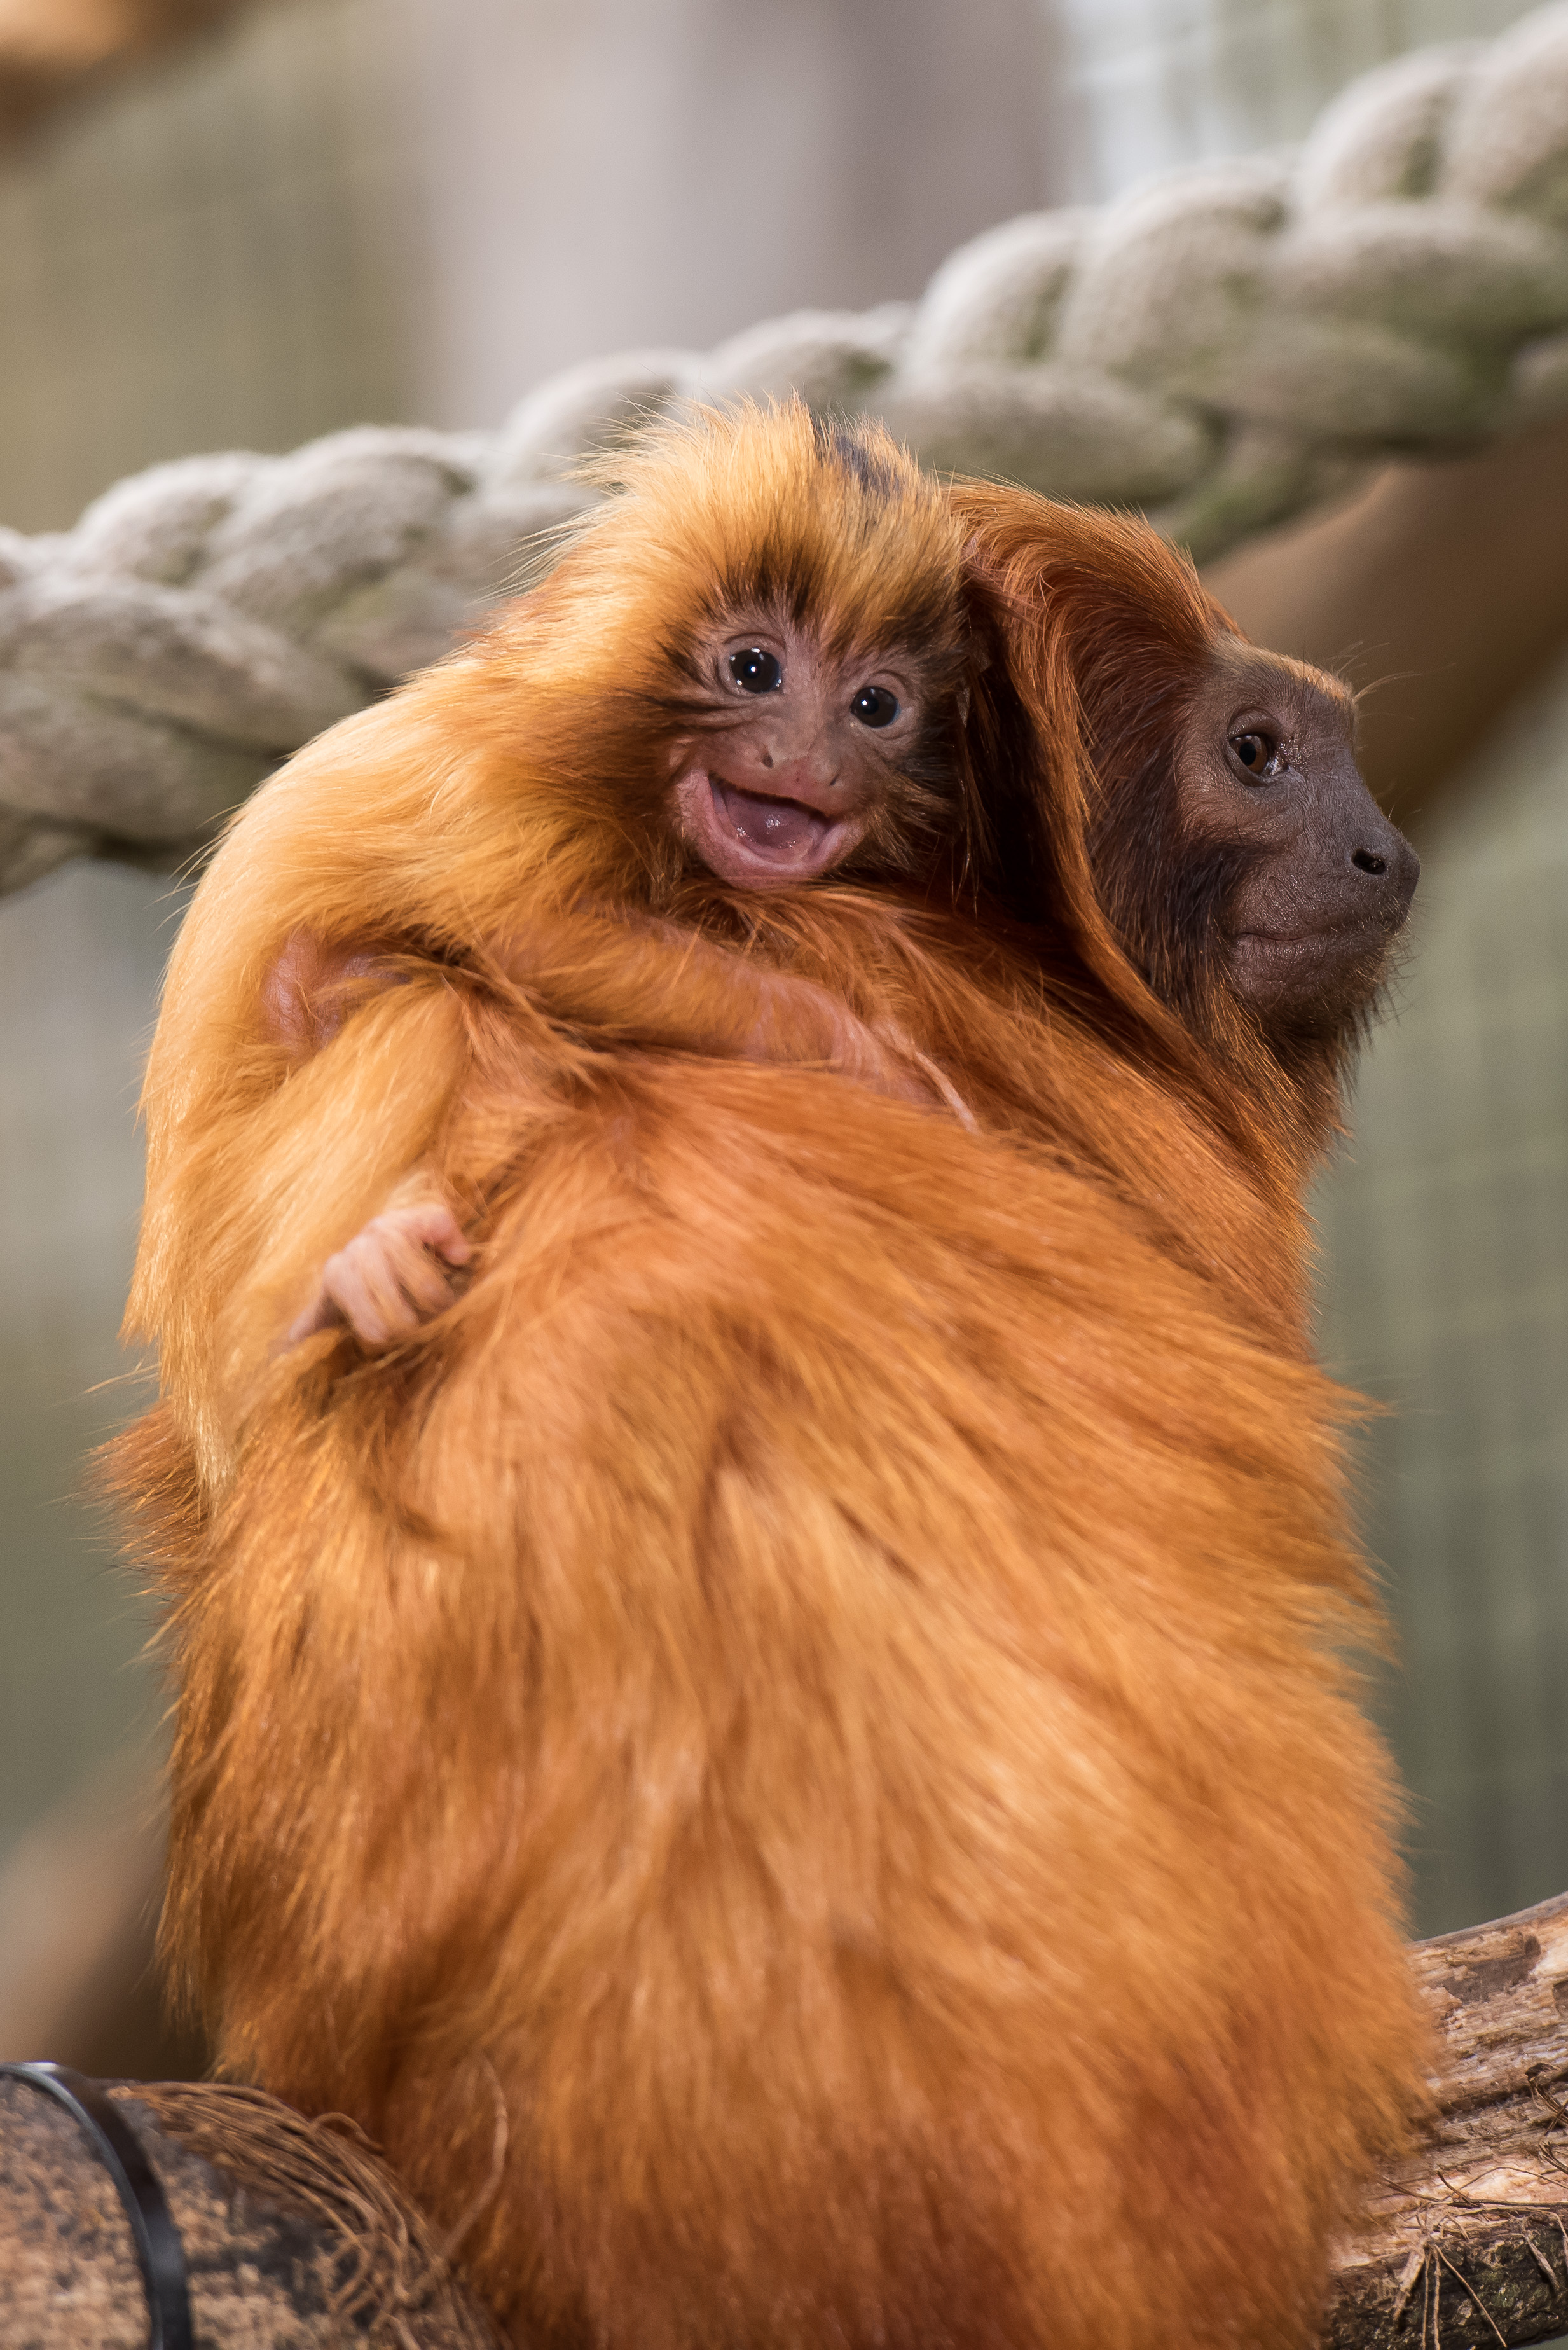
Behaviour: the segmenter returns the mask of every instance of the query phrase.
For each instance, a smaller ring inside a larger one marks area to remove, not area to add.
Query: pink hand
[[[325,1263],[316,1297],[289,1328],[285,1345],[291,1347],[319,1330],[345,1323],[367,1347],[386,1347],[414,1336],[424,1323],[452,1305],[454,1290],[449,1269],[468,1264],[473,1252],[448,1204],[427,1201],[383,1211]]]

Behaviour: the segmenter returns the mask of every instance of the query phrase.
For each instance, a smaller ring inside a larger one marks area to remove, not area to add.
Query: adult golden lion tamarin
[[[1140,527],[985,489],[937,490],[879,433],[820,431],[799,411],[702,421],[649,443],[549,576],[476,643],[301,754],[235,823],[178,943],[149,1076],[150,1201],[130,1322],[161,1342],[165,1399],[119,1459],[172,1593],[180,1694],[166,1950],[219,2024],[223,2062],[308,2109],[347,2109],[391,2152],[517,2340],[690,2350],[743,2345],[1286,2345],[1312,2340],[1331,2233],[1417,2095],[1423,2047],[1396,1925],[1388,1775],[1341,1660],[1366,1604],[1343,1513],[1335,1390],[1306,1359],[1295,1189],[1414,872],[1354,777],[1344,693],[1241,642],[1179,560]]]

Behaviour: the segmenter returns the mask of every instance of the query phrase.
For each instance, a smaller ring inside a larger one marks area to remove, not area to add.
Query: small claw
[[[280,1351],[287,1351],[325,1328],[340,1325],[343,1317],[324,1287],[289,1326]]]

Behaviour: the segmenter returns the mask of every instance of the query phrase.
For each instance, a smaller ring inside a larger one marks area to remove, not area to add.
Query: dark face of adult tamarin
[[[1269,1029],[1315,1035],[1335,1033],[1353,1024],[1382,983],[1391,942],[1405,923],[1419,874],[1417,854],[1374,802],[1355,764],[1353,696],[1338,680],[1234,639],[1219,641],[1183,728],[1178,755],[1183,821],[1195,868],[1215,891],[1215,911],[1231,984]]]

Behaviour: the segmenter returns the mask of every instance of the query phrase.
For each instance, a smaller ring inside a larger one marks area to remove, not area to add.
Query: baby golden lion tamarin
[[[223,2063],[310,2110],[347,2110],[389,2149],[517,2341],[691,2350],[810,2344],[1280,2349],[1313,2339],[1330,2236],[1416,2096],[1423,2049],[1394,1916],[1388,1775],[1341,1660],[1365,1601],[1339,1489],[1336,1392],[1304,1358],[1294,1187],[1357,989],[1374,983],[1402,882],[1366,873],[1355,983],[1344,936],[1345,723],[1328,685],[1242,647],[1179,561],[1135,525],[932,485],[880,434],[824,432],[796,411],[701,421],[625,461],[623,488],[484,639],[302,754],[234,825],[178,944],[148,1082],[151,1188],[131,1323],[160,1338],[165,1398],[119,1461],[173,1597],[179,1694],[166,1950],[218,2024]],[[377,1274],[406,1338],[366,1347],[320,1269],[415,1178],[425,1240],[468,1265],[461,1295]],[[1159,870],[1138,899],[1115,825],[1159,841],[1165,816],[1190,869],[1206,873],[1232,832],[1253,847],[1205,897]],[[1219,801],[1226,759],[1301,802]]]
[[[934,858],[951,855],[961,831],[956,712],[961,640],[954,628],[950,582],[938,575],[930,615],[907,615],[910,641],[892,646],[825,639],[802,612],[782,608],[766,573],[740,581],[680,648],[675,687],[647,717],[647,733],[680,729],[663,748],[670,778],[663,801],[670,836],[687,859],[737,890],[774,890],[826,876],[929,881]],[[384,1344],[451,1300],[441,1264],[465,1265],[472,1252],[451,1207],[442,1201],[411,1199],[389,1208],[326,1266],[323,1285],[290,1331],[296,1341],[341,1315],[368,1344]],[[757,1058],[781,1055],[781,1022],[795,1026],[794,1049],[913,1099],[930,1098],[932,1066],[871,1036],[837,996],[798,979],[761,979],[732,961],[712,968],[729,1049]],[[311,932],[292,938],[272,978],[275,1017],[282,1034],[310,1044],[310,1003],[345,973],[343,955],[325,954]],[[680,940],[680,988],[691,994],[698,941],[688,931]],[[352,976],[368,975],[368,957],[349,957]]]

